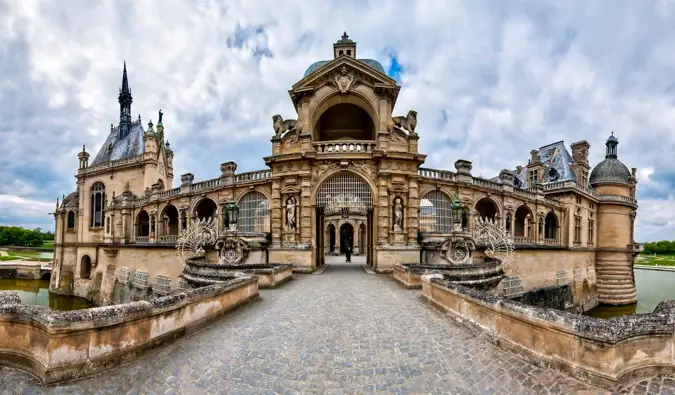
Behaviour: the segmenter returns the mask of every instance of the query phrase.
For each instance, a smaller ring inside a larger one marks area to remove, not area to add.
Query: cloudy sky
[[[74,190],[78,152],[84,144],[94,156],[120,113],[117,101],[123,60],[127,63],[133,99],[132,113],[147,122],[163,109],[165,130],[175,152],[175,177],[190,170],[199,181],[219,176],[219,163],[234,159],[241,171],[265,169],[262,156],[270,154],[271,115],[279,113],[290,119],[295,116],[287,91],[313,61],[332,58],[332,45],[345,29],[358,44],[358,56],[377,59],[403,87],[394,113],[417,109],[422,151],[428,153],[427,167],[452,169],[456,158],[473,160],[475,175],[496,176],[500,169],[526,164],[531,149],[562,139],[567,144],[584,139],[590,142],[592,164],[603,159],[605,138],[614,130],[620,141],[619,157],[629,167],[639,167],[637,241],[675,239],[675,154],[675,0],[541,1],[451,1],[342,1],[90,0],[0,0],[0,223],[53,229],[52,211],[57,198]]]

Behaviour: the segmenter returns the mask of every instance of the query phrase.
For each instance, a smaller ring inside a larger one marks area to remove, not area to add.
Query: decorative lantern
[[[456,199],[451,205],[451,209],[453,222],[453,230],[457,232],[462,231],[462,220],[463,206],[459,200],[460,199]]]
[[[237,227],[238,215],[239,209],[237,205],[234,201],[231,201],[226,204],[227,221],[230,231],[236,231]]]

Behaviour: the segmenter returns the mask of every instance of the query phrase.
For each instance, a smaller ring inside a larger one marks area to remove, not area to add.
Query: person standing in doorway
[[[351,240],[349,237],[346,241],[346,252],[345,250],[346,258],[346,262],[351,262],[352,244]]]

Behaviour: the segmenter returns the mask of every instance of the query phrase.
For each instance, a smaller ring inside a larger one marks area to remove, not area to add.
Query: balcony
[[[529,237],[514,236],[513,239],[514,244],[534,244],[534,239]]]
[[[312,144],[316,153],[371,153],[376,149],[377,145],[376,141],[363,140],[353,141],[345,141],[341,140],[339,141],[317,142]]]
[[[179,235],[164,235],[158,237],[157,243],[165,243],[163,244],[170,243],[175,243],[178,241]]]

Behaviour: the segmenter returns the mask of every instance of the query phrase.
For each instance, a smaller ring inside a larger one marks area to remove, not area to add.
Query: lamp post
[[[229,226],[229,231],[237,231],[237,225],[239,208],[234,201],[229,201],[226,206],[227,222],[228,228]]]
[[[462,232],[462,218],[463,206],[459,200],[460,199],[455,199],[455,201],[451,204],[451,208],[453,225],[453,232]]]

